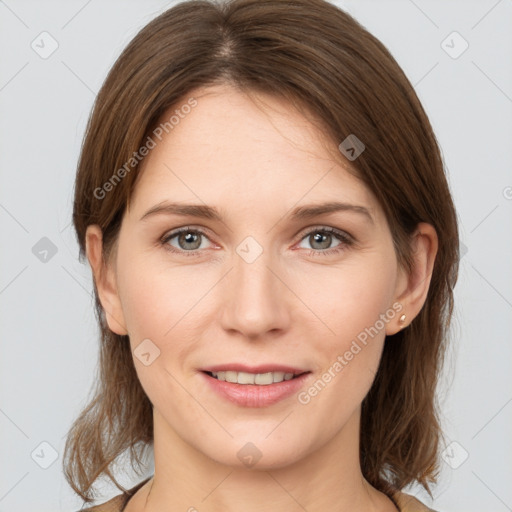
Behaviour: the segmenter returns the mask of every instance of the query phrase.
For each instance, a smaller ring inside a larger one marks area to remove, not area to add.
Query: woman
[[[93,510],[135,512],[165,510],[295,510],[406,511],[430,510],[401,489],[416,481],[429,492],[437,477],[440,433],[434,390],[443,359],[458,267],[458,235],[456,217],[437,142],[427,117],[409,81],[385,47],[345,12],[322,0],[237,0],[227,3],[183,2],[163,13],[141,30],[117,60],[99,93],[87,129],[77,172],[73,218],[82,258],[86,255],[93,271],[97,314],[101,332],[100,371],[94,397],[72,426],[66,443],[64,469],[71,487],[89,503],[96,478],[108,475],[123,493]],[[149,446],[154,450],[155,474],[127,491],[116,481],[112,465],[129,448],[132,466]]]

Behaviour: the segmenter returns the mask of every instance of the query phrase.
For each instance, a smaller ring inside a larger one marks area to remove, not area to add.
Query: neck
[[[154,449],[155,471],[153,479],[145,486],[142,494],[131,500],[125,512],[155,512],[159,510],[183,510],[193,512],[204,510],[211,512],[232,512],[242,509],[246,512],[267,511],[296,512],[299,507],[310,512],[329,510],[357,512],[393,512],[397,510],[389,498],[372,487],[362,476],[359,461],[359,410],[329,442],[290,464],[275,464],[271,468],[257,463],[252,469],[244,466],[230,466],[217,462],[187,443],[167,424],[154,408]]]

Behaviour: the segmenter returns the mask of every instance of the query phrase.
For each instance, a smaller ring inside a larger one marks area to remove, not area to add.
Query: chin
[[[221,464],[238,469],[244,469],[258,471],[272,470],[284,468],[293,464],[303,458],[306,454],[304,448],[304,444],[300,446],[296,443],[284,445],[281,439],[270,440],[265,438],[266,434],[260,434],[252,437],[244,435],[243,440],[239,441],[236,437],[230,442],[220,447],[220,453],[211,453],[211,444],[206,454],[212,459]]]

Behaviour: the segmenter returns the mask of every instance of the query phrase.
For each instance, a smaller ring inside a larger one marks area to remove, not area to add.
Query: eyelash
[[[330,249],[320,250],[310,249],[307,256],[328,256],[339,253],[351,246],[356,242],[350,235],[331,227],[315,227],[304,234],[300,239],[300,241],[313,234],[320,233],[325,234],[325,233],[334,235],[341,243],[337,246]],[[188,251],[178,250],[170,245],[169,246],[169,241],[182,233],[195,233],[208,238],[207,234],[202,230],[197,228],[183,227],[165,235],[160,241],[164,248],[170,252],[191,257],[200,256],[201,250],[197,249],[192,251]]]

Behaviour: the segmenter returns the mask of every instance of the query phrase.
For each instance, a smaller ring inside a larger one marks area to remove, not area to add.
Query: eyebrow
[[[141,221],[156,215],[173,215],[190,216],[208,219],[223,222],[222,216],[216,208],[207,205],[171,203],[165,201],[150,208],[140,219]],[[347,211],[356,213],[365,217],[372,223],[374,223],[374,219],[367,207],[341,202],[332,201],[324,203],[299,206],[292,210],[288,217],[299,220],[310,219],[322,215],[342,211]]]

